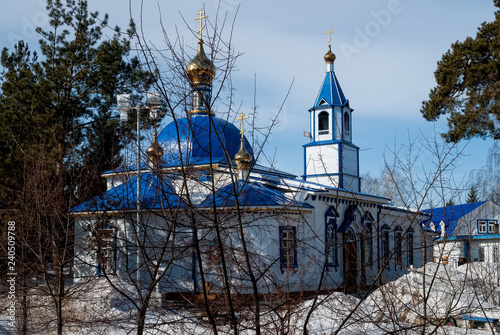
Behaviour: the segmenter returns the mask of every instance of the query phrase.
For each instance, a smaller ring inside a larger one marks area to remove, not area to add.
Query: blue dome
[[[168,166],[179,166],[182,153],[183,164],[206,164],[210,162],[210,156],[212,156],[212,162],[227,162],[225,151],[231,163],[235,155],[240,149],[240,141],[241,137],[239,129],[229,122],[213,116],[211,117],[205,114],[196,114],[173,121],[164,128],[158,135],[158,142],[164,150],[162,159]],[[247,139],[245,137],[245,147],[249,153],[253,156],[253,151]]]

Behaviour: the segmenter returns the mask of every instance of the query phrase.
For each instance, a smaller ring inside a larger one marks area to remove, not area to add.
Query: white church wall
[[[335,117],[334,134],[334,139],[340,141],[342,137],[341,138],[342,130],[342,108],[338,106],[336,106],[334,110]]]
[[[359,175],[358,166],[358,158],[357,149],[348,145],[343,145],[342,153],[343,165],[342,163],[343,172],[344,174],[348,174],[353,176],[357,176]]]
[[[356,192],[360,190],[360,182],[359,178],[353,176],[347,175],[343,175],[343,188],[347,190],[355,191]]]
[[[306,147],[306,173],[308,176],[313,175],[320,175],[328,173],[338,173],[339,155],[337,146],[332,145],[314,146]]]

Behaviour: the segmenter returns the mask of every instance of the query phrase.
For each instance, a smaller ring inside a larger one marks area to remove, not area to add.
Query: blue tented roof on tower
[[[348,101],[345,97],[338,81],[333,71],[326,72],[326,74],[318,95],[314,103],[314,107],[321,105],[345,106]]]
[[[94,197],[90,200],[75,207],[70,211],[74,213],[98,211],[135,210],[137,205],[137,176],[109,190],[102,195]],[[170,182],[166,179],[159,177],[155,174],[150,172],[141,173],[141,207],[144,209],[168,209],[183,208],[185,205],[180,198],[176,195],[173,187]]]
[[[483,201],[481,202],[469,203],[452,206],[436,208],[422,210],[422,212],[430,217],[430,219],[424,223],[428,228],[432,222],[435,227],[435,232],[440,234],[441,230],[441,221],[445,222],[446,236],[452,236],[459,220],[463,217],[482,205],[487,201]]]

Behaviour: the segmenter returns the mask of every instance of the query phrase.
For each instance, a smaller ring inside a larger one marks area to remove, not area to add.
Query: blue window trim
[[[381,267],[386,262],[389,257],[390,259],[390,227],[386,224],[384,224],[380,229],[380,243],[381,247],[380,250],[381,253],[380,258],[382,261]],[[390,261],[388,261],[386,269],[390,271]]]
[[[295,226],[279,226],[280,251],[280,265],[281,271],[283,274],[285,269],[296,268],[298,267],[297,256],[297,231]],[[293,243],[294,260],[293,264],[289,264],[284,260],[285,252],[284,254],[283,239],[283,232],[285,231],[292,231],[293,237]]]
[[[494,221],[495,225],[498,225],[498,220],[488,219],[478,219],[476,222],[477,232],[478,236],[480,233],[481,235],[490,234],[495,234],[495,232],[490,231],[489,227],[489,223]],[[485,228],[485,232],[480,232],[479,227],[479,222],[485,222],[486,227]]]
[[[401,267],[403,264],[403,255],[402,251],[403,235],[402,236],[403,231],[401,227],[402,226],[397,225],[394,229],[394,250],[395,262],[397,267]]]
[[[339,215],[334,206],[329,206],[328,210],[325,213],[325,247],[326,267],[334,267],[336,272],[339,265],[338,261],[337,240],[337,219]],[[333,228],[334,236],[334,263],[328,262],[328,229],[330,226]]]
[[[408,229],[406,238],[407,240],[407,247],[408,245],[407,252],[407,266],[414,265],[414,231],[411,227],[410,229]]]
[[[329,267],[334,267],[336,271],[339,265],[338,261],[337,240],[337,228],[336,219],[331,217],[326,219],[327,220],[325,224],[325,244],[326,266]],[[332,243],[334,248],[334,262],[328,262],[329,248],[330,247],[329,243]],[[333,234],[333,240],[331,241],[328,240],[328,235],[329,227],[331,227]]]
[[[368,262],[365,264],[370,266],[374,264],[373,255],[373,219],[370,213],[369,212],[365,212],[365,214],[363,218],[363,221],[368,220],[364,223],[365,229],[365,247],[369,249],[364,252],[368,252]]]
[[[495,231],[491,232],[493,231],[490,231],[489,226],[490,228],[490,222],[494,222],[496,227],[497,225],[498,227],[498,220],[493,220],[487,219],[489,220],[485,220],[487,221],[487,225],[488,233],[492,234],[493,233],[494,235]]]
[[[476,224],[477,226],[477,234],[487,234],[488,232],[488,220],[477,220]],[[480,232],[479,226],[479,222],[484,222],[485,224],[485,230],[484,232]]]
[[[317,114],[318,121],[318,136],[321,135],[328,135],[330,131],[330,114],[326,111],[322,111]],[[326,129],[324,123],[325,122],[323,122],[325,118],[324,115],[326,115]],[[324,126],[323,127],[323,129],[320,129],[320,125]]]

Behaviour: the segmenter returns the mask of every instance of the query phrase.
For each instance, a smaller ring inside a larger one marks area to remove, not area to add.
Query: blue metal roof
[[[211,156],[213,162],[232,162],[235,155],[240,149],[240,130],[231,123],[226,120],[204,114],[196,114],[173,121],[164,128],[158,135],[158,143],[163,147],[164,151],[162,159],[167,166],[180,166],[180,158],[182,153],[183,164],[187,165],[200,164],[200,162],[208,162]],[[249,153],[253,156],[253,151],[247,139],[245,137],[245,147]],[[229,159],[226,159],[226,152]]]
[[[137,176],[128,180],[122,184],[109,190],[100,196],[97,196],[92,199],[73,208],[71,212],[75,213],[82,212],[103,211],[126,210],[135,210],[137,198]],[[181,199],[176,195],[172,185],[167,179],[159,178],[155,173],[148,172],[141,174],[141,205],[143,209],[164,209],[181,208],[185,206]]]
[[[276,206],[283,206],[300,207],[313,208],[311,205],[296,201],[286,196],[284,192],[260,183],[254,182],[245,182],[241,180],[227,185],[218,190],[215,194],[210,195],[199,207],[204,208],[210,208],[214,206],[214,202],[217,207],[236,207],[236,199],[238,199],[238,204],[243,207]]]
[[[326,74],[318,95],[314,103],[314,107],[321,105],[345,106],[348,102],[344,95],[339,83],[334,72],[329,70]],[[325,103],[321,103],[323,99]]]
[[[445,222],[446,231],[446,235],[449,236],[453,235],[455,229],[458,222],[461,218],[482,205],[487,201],[483,201],[481,202],[463,204],[452,206],[444,207],[422,210],[422,212],[430,216],[430,220],[424,221],[427,228],[433,223],[435,227],[435,232],[438,233],[441,231],[440,222],[443,221]]]

